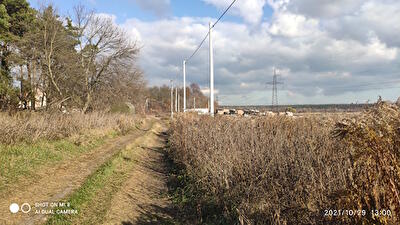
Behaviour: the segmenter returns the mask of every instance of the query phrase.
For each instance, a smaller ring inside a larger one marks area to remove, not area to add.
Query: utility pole
[[[180,99],[179,88],[178,91],[178,112],[180,112]]]
[[[210,21],[209,26],[209,49],[210,71],[210,114],[213,118],[214,114],[214,67],[213,56],[213,52],[212,33],[212,24]]]
[[[215,112],[214,105],[214,70],[213,53],[212,32],[212,30],[234,4],[237,0],[233,0],[232,2],[222,14],[215,23],[209,23],[209,31],[199,45],[195,50],[190,57],[186,58],[187,59],[183,61],[184,89],[184,112],[186,109],[186,88],[185,75],[186,77],[185,70],[186,62],[190,61],[196,54],[200,49],[207,39],[208,36],[209,40],[209,46],[210,74],[210,87],[209,106],[210,115],[213,117]]]
[[[187,111],[186,110],[186,60],[184,60],[183,63],[183,81],[184,97],[183,108],[183,112]]]
[[[171,119],[173,119],[173,98],[174,100],[173,95],[173,91],[174,89],[173,84],[173,80],[170,80],[171,84],[171,101],[170,99],[171,103]]]
[[[150,99],[146,98],[145,103],[145,113],[148,113],[149,109],[149,100]]]
[[[178,90],[176,85],[175,90],[175,112],[179,111],[178,110],[178,106],[177,105],[178,99],[177,90]]]
[[[194,96],[193,107],[195,110],[196,108],[196,98]]]

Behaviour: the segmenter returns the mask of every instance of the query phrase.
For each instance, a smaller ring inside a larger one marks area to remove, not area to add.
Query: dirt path
[[[162,135],[166,128],[157,122],[153,128],[153,133],[139,138],[138,141],[142,144],[141,148],[137,149],[135,153],[136,157],[136,164],[125,183],[122,186],[118,193],[115,194],[111,202],[111,207],[108,211],[103,224],[173,224],[173,211],[170,200],[166,197],[167,189],[167,169],[165,163],[163,163],[163,149],[165,146],[166,137]]]
[[[115,154],[133,141],[152,131],[140,130],[137,130],[125,136],[117,138],[96,149],[82,155],[72,161],[64,162],[53,168],[38,172],[40,178],[33,183],[25,185],[17,189],[10,196],[0,196],[0,212],[8,212],[0,218],[0,224],[38,224],[44,221],[45,216],[41,215],[35,215],[33,204],[41,202],[56,202],[63,199],[81,186],[87,177],[100,166]],[[9,210],[10,203],[14,202],[21,204],[26,202],[32,205],[32,212],[25,214],[20,212],[16,214],[11,214]],[[149,128],[153,127],[153,122],[149,122]]]

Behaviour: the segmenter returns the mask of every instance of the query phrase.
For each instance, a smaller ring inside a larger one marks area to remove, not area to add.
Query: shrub
[[[296,118],[276,117],[262,118],[202,117],[182,115],[171,124],[170,155],[177,163],[183,166],[186,174],[192,202],[198,209],[198,217],[205,221],[216,216],[222,216],[230,223],[253,224],[307,224],[363,222],[367,224],[380,222],[389,224],[398,222],[398,216],[374,218],[370,216],[362,217],[324,217],[324,210],[355,209],[390,209],[392,213],[399,213],[398,191],[400,182],[399,177],[399,119],[398,108],[378,103],[376,107],[367,111],[359,118],[351,120],[344,120],[335,126],[336,120],[324,120],[313,118]],[[218,215],[214,215],[208,211],[206,205],[216,205],[219,210],[214,210]]]
[[[292,107],[288,107],[288,109],[287,107],[285,111],[287,112],[296,113],[296,109]]]
[[[400,110],[397,106],[379,101],[374,108],[369,109],[357,120],[351,120],[347,119],[337,124],[334,134],[342,139],[350,148],[352,166],[350,171],[346,174],[349,180],[349,187],[341,192],[335,200],[335,204],[339,207],[346,208],[354,208],[367,210],[367,216],[355,218],[342,218],[344,222],[349,223],[360,220],[366,223],[383,224],[400,223],[400,189]],[[376,213],[382,213],[381,210],[389,210],[393,214],[393,218],[385,216],[375,216]]]
[[[135,127],[135,118],[131,116],[119,114],[94,113],[88,114],[74,113],[74,114],[46,113],[41,114],[37,113],[22,113],[11,116],[4,114],[0,114],[0,143],[7,144],[13,144],[19,142],[34,142],[40,139],[55,140],[67,137],[94,129],[110,130],[114,130],[118,132],[125,133],[131,128]]]
[[[318,210],[324,208],[328,201],[326,193],[332,193],[346,186],[346,181],[342,175],[350,165],[344,158],[345,154],[332,154],[337,149],[345,149],[336,146],[340,144],[329,138],[329,130],[315,120],[303,118],[295,120],[283,117],[274,118],[240,119],[235,119],[227,117],[219,117],[214,119],[207,117],[196,118],[190,117],[184,117],[177,120],[172,126],[171,145],[172,149],[171,153],[178,163],[184,164],[188,174],[196,181],[195,185],[201,193],[200,198],[194,200],[201,202],[211,197],[224,211],[225,215],[232,221],[265,224],[278,222],[293,224],[302,221],[305,225],[314,222],[320,214]]]

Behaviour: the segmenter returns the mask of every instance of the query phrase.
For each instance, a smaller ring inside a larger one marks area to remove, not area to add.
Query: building
[[[47,99],[46,95],[40,88],[36,88],[35,93],[34,109],[39,109],[43,108],[47,106]],[[21,100],[19,103],[19,108],[24,109],[32,109],[32,101],[22,102]],[[26,98],[28,97],[26,96],[25,96]]]
[[[208,115],[209,113],[209,109],[207,108],[197,108],[195,109],[187,109],[186,112],[194,112],[200,115]]]

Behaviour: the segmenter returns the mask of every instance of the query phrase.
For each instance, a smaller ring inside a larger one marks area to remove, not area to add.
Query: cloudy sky
[[[379,95],[388,100],[395,100],[400,94],[400,0],[238,0],[233,8],[216,27],[214,31],[215,85],[218,93],[218,98],[222,104],[250,105],[271,104],[271,87],[265,83],[272,81],[273,67],[277,68],[283,85],[279,85],[279,101],[283,104],[358,103],[377,100]],[[93,0],[71,1],[53,0],[61,13],[66,14],[71,11],[72,6],[80,2],[100,13],[112,16],[117,24],[127,31],[131,38],[138,41],[142,48],[139,63],[150,85],[168,84],[170,79],[181,80],[182,61],[192,53],[208,31],[208,22],[214,22],[229,4],[232,0]],[[198,83],[205,90],[208,86],[208,40],[196,56],[187,63],[187,81]],[[37,1],[31,0],[31,4],[36,7]]]

